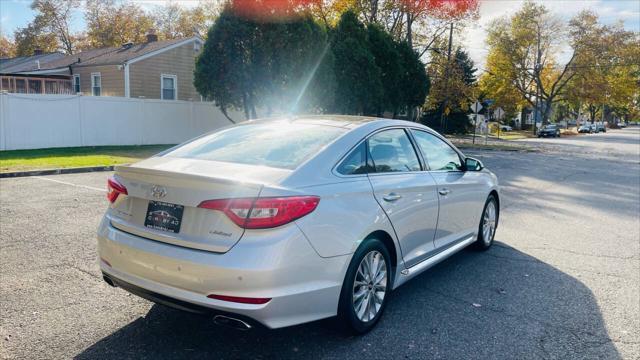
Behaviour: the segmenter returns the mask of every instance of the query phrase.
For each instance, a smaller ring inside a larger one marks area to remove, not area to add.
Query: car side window
[[[337,168],[337,172],[343,175],[347,175],[366,174],[368,171],[366,164],[366,144],[367,143],[363,142],[350,152],[340,164]]]
[[[409,138],[403,129],[391,129],[376,133],[368,139],[368,144],[373,168],[377,173],[392,172],[421,171],[420,164],[417,155]]]
[[[462,162],[457,152],[448,144],[439,138],[427,132],[416,130],[411,130],[413,135],[429,166],[430,170],[458,171],[462,169]]]

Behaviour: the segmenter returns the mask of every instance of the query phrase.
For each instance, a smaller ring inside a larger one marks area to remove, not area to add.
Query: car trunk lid
[[[155,157],[130,166],[118,166],[114,178],[127,188],[127,195],[122,195],[111,206],[111,223],[116,228],[139,236],[180,246],[215,252],[226,252],[242,237],[244,230],[231,221],[223,212],[197,207],[200,203],[206,200],[237,198],[257,198],[264,184],[276,182],[285,177],[290,171],[278,169],[191,159]]]

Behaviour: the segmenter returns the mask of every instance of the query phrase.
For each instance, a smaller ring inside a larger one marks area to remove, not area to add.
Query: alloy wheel
[[[483,216],[483,240],[486,245],[489,245],[492,241],[496,226],[496,207],[494,201],[489,201],[486,207],[485,212]]]
[[[374,319],[381,309],[387,289],[388,275],[387,266],[385,258],[379,251],[373,250],[366,254],[360,263],[355,277],[353,289],[353,307],[356,315],[361,322],[368,322]]]

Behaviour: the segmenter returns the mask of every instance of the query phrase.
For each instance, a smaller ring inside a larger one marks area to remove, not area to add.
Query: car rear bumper
[[[240,242],[225,254],[185,248],[144,238],[111,227],[109,218],[105,217],[98,231],[98,251],[100,259],[100,267],[106,278],[111,279],[114,284],[132,293],[159,303],[198,313],[235,314],[241,319],[249,319],[270,328],[276,328],[308,322],[336,315],[339,296],[350,255],[328,258],[323,258],[318,255],[295,224],[268,230],[247,231]],[[231,302],[208,298],[210,294],[252,298],[271,298],[266,304],[251,304]]]
[[[236,314],[216,310],[212,308],[198,305],[166,296],[138,286],[131,284],[116,277],[103,272],[103,278],[110,286],[119,287],[133,294],[150,301],[180,310],[198,314],[211,316],[215,318],[217,316],[224,316],[228,318],[233,318],[241,321],[246,324],[245,329],[249,329],[255,327],[259,327],[263,325],[248,317]]]

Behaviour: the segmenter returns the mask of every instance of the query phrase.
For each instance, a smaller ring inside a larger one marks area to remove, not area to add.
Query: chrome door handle
[[[438,191],[440,195],[446,196],[447,195],[452,191],[448,190],[450,189],[444,188]]]
[[[397,200],[401,198],[402,196],[398,194],[394,193],[390,193],[384,196],[383,195],[383,199],[388,202],[392,202]]]

